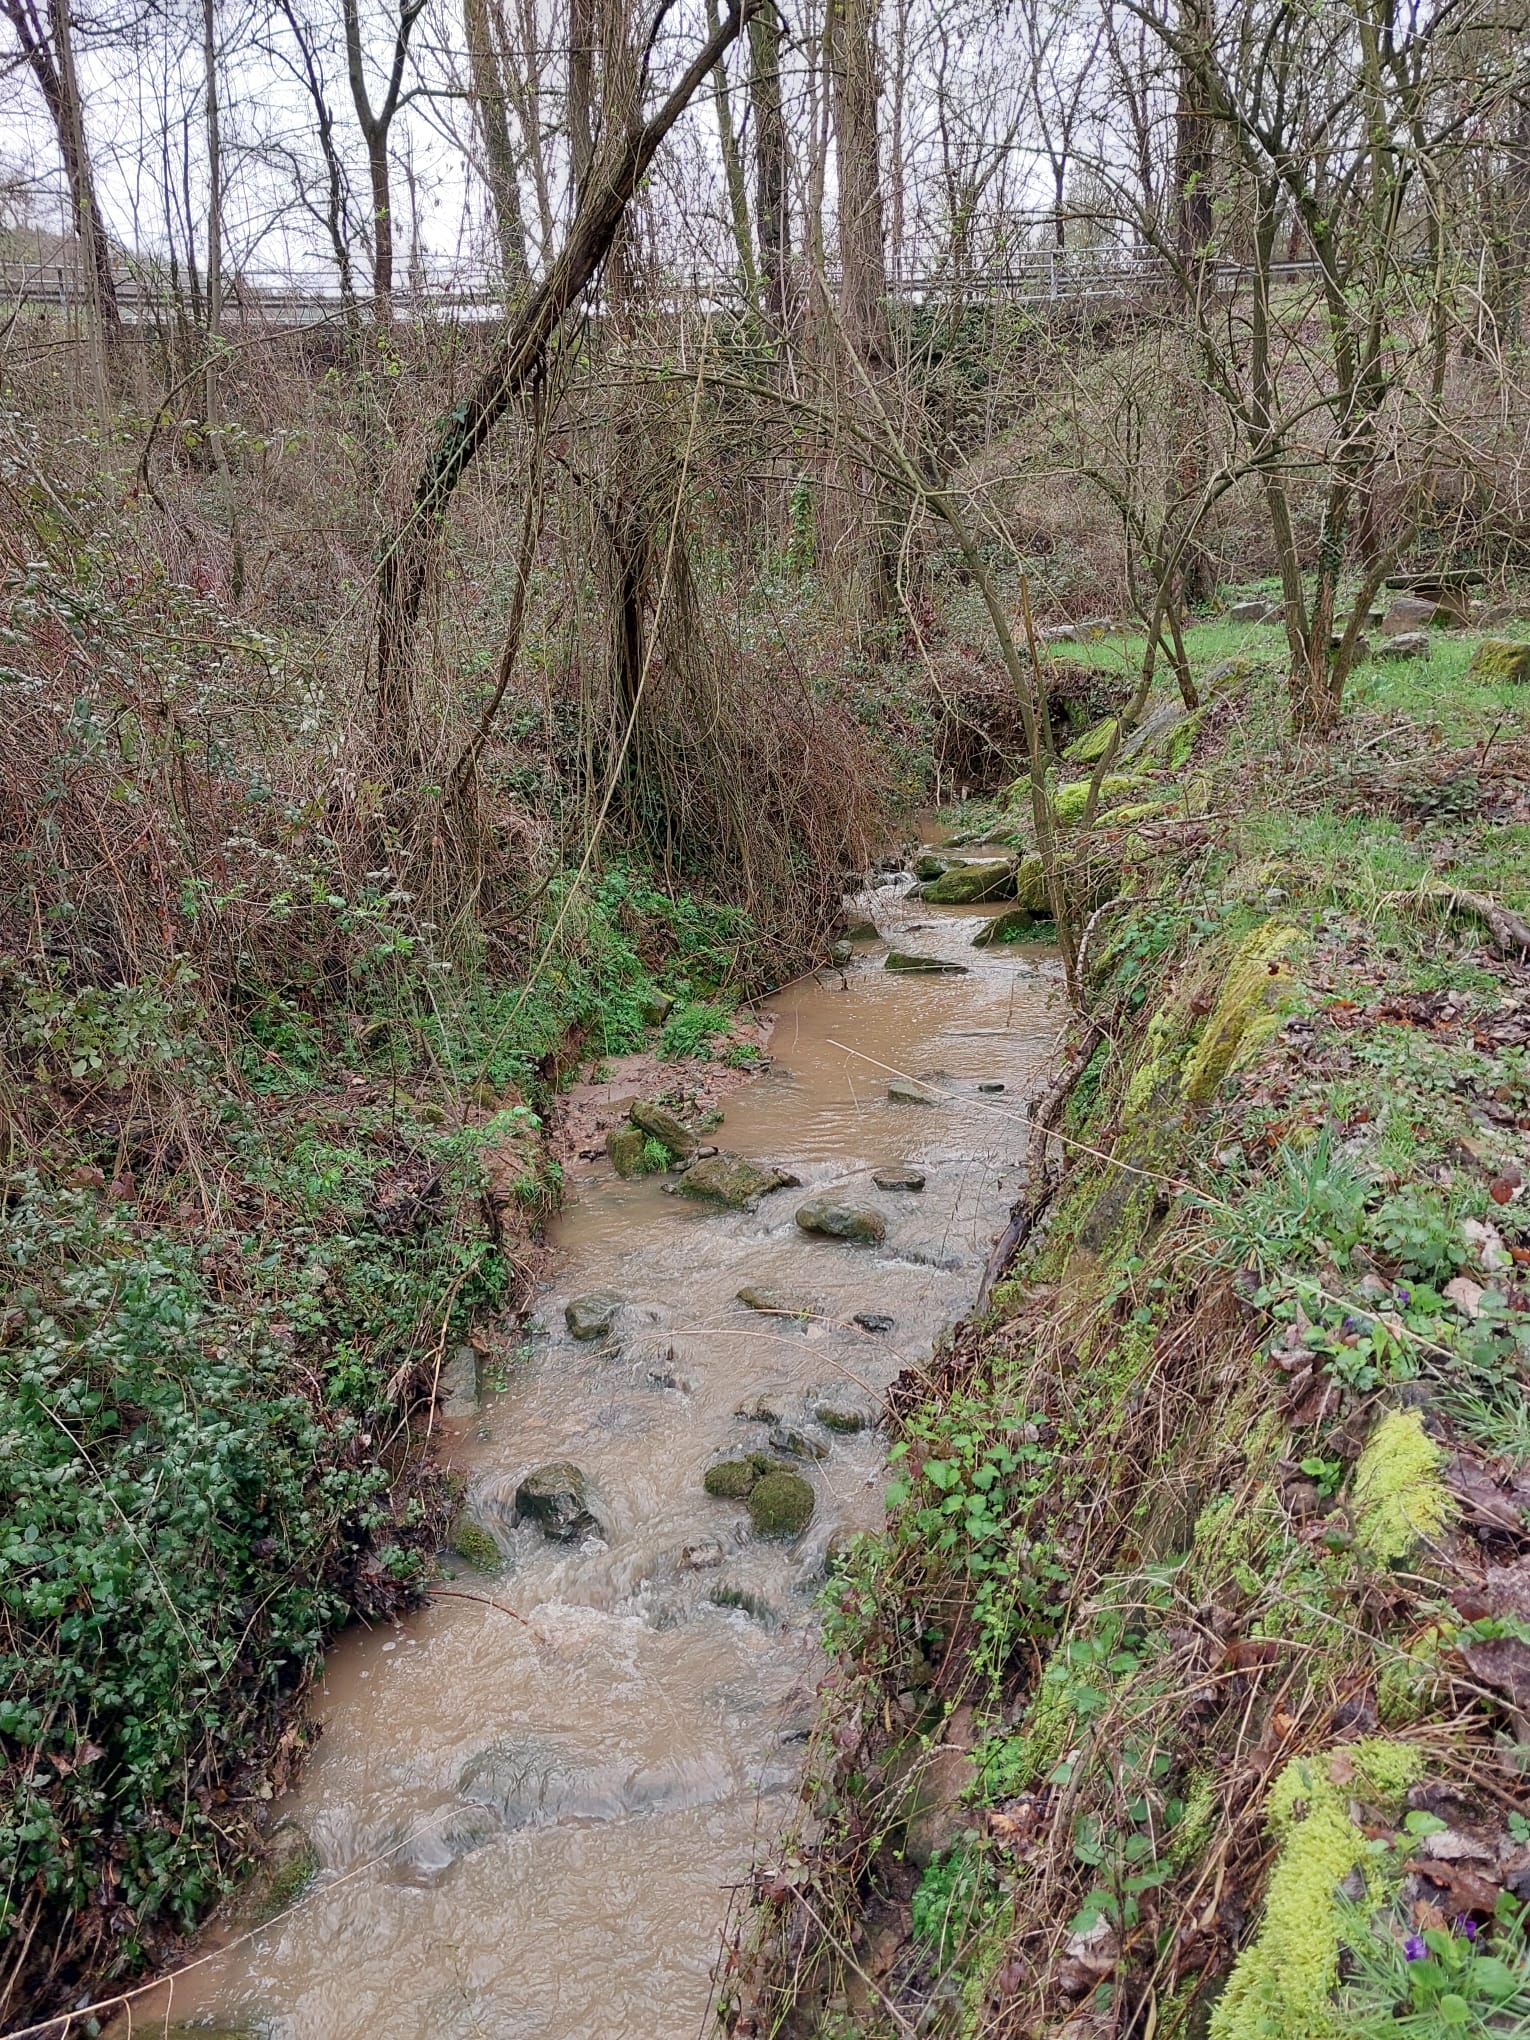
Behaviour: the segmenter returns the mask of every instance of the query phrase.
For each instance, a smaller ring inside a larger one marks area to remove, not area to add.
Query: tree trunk
[[[508,96],[493,35],[488,0],[462,0],[475,112],[484,147],[488,186],[494,211],[503,288],[511,297],[524,289],[529,275],[524,222],[521,205],[518,168],[509,125]]]
[[[43,96],[54,127],[68,183],[84,273],[102,329],[109,338],[120,332],[121,318],[108,240],[97,200],[83,122],[83,108],[74,66],[68,0],[49,0],[49,19],[45,25],[33,0],[0,0],[0,9],[16,33],[25,60]]]
[[[613,244],[631,198],[666,135],[748,19],[757,0],[730,0],[728,11],[651,120],[640,126],[631,114],[621,134],[608,142],[604,163],[593,166],[566,241],[549,270],[499,340],[475,385],[449,414],[417,480],[410,508],[381,556],[375,602],[375,666],[376,730],[380,747],[396,768],[412,765],[417,748],[414,670],[415,638],[432,549],[455,490],[509,408],[540,375],[549,343],[566,315],[592,281]]]
[[[779,18],[771,6],[762,6],[749,25],[750,99],[753,114],[756,179],[756,220],[765,317],[779,343],[786,339],[791,327],[790,276],[791,240],[788,183],[787,136],[781,97]]]

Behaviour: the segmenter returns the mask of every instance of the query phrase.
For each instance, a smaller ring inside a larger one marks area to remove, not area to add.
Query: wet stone
[[[746,1498],[755,1486],[778,1462],[768,1454],[753,1453],[718,1461],[708,1468],[703,1478],[704,1491],[714,1499],[740,1500]]]
[[[976,948],[1000,945],[1016,939],[1031,930],[1038,916],[1028,907],[1013,907],[1005,910],[981,924],[973,936],[972,943]]]
[[[646,1137],[640,1129],[628,1122],[612,1129],[607,1138],[607,1154],[619,1176],[630,1179],[644,1172]]]
[[[832,943],[830,950],[830,960],[832,964],[841,968],[849,964],[853,955],[853,946],[847,938]]]
[[[825,1440],[800,1426],[789,1422],[779,1422],[770,1431],[770,1444],[775,1451],[798,1459],[821,1459],[827,1455],[828,1447]]]
[[[927,1179],[924,1171],[910,1167],[889,1167],[874,1171],[872,1178],[874,1185],[880,1190],[888,1192],[918,1192],[924,1190]]]
[[[746,1284],[736,1292],[737,1299],[753,1311],[801,1322],[812,1314],[812,1306],[803,1300],[763,1286]]]
[[[534,1522],[548,1539],[569,1542],[601,1527],[590,1505],[587,1477],[575,1464],[566,1462],[551,1462],[528,1473],[518,1485],[515,1496],[516,1520]]]
[[[892,1332],[895,1328],[895,1319],[888,1314],[874,1311],[865,1311],[854,1314],[853,1322],[862,1329],[874,1334],[884,1334]]]
[[[592,1341],[609,1336],[623,1299],[612,1292],[594,1292],[570,1300],[565,1308],[565,1322],[572,1337],[580,1341]]]
[[[948,867],[948,860],[933,853],[924,853],[916,857],[912,865],[913,876],[922,882],[932,882],[943,876]]]
[[[808,1232],[861,1243],[879,1243],[886,1238],[886,1220],[875,1207],[860,1205],[832,1195],[824,1195],[809,1200],[797,1209],[796,1222],[801,1229]]]
[[[890,949],[884,963],[884,968],[890,971],[914,974],[945,974],[949,975],[966,974],[969,967],[963,964],[934,957]]]
[[[968,904],[997,899],[1013,893],[1013,867],[1006,859],[953,865],[937,878],[921,886],[919,898],[929,904]]]
[[[772,1425],[781,1421],[784,1397],[779,1388],[771,1388],[745,1398],[735,1409],[735,1416],[745,1421]]]
[[[680,1186],[684,1196],[742,1210],[772,1191],[786,1186],[790,1179],[784,1172],[771,1168],[763,1168],[741,1156],[719,1153],[710,1158],[696,1161],[685,1173]]]
[[[874,941],[880,939],[879,932],[874,922],[868,919],[863,919],[850,925],[847,929],[845,939],[850,942]]]
[[[724,1564],[727,1555],[721,1543],[714,1539],[704,1539],[687,1545],[682,1549],[677,1562],[680,1570],[690,1572],[714,1569]]]
[[[976,1088],[979,1093],[988,1094],[999,1094],[1004,1092],[1006,1088],[1005,1082],[994,1080],[979,1081]]]
[[[684,1160],[694,1155],[697,1147],[697,1136],[672,1110],[655,1102],[639,1100],[630,1107],[629,1116],[636,1127],[662,1144],[675,1159]]]
[[[805,1528],[813,1513],[814,1496],[812,1487],[800,1474],[781,1470],[765,1474],[751,1489],[747,1502],[751,1523],[757,1535],[768,1538],[787,1538],[796,1536]]]
[[[926,1084],[911,1078],[894,1078],[888,1082],[887,1095],[890,1102],[934,1106],[942,1103],[941,1094]]]
[[[875,1426],[877,1413],[869,1398],[854,1385],[837,1383],[819,1384],[808,1390],[805,1400],[817,1422],[829,1431],[841,1434],[854,1434]],[[886,1320],[890,1329],[892,1321]]]

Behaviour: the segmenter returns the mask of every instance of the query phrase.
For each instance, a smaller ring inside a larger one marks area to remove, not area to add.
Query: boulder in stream
[[[442,1367],[437,1387],[436,1405],[439,1416],[446,1420],[463,1421],[478,1413],[479,1405],[479,1376],[478,1355],[470,1344],[463,1343],[455,1348]]]
[[[719,1153],[709,1158],[695,1161],[684,1174],[680,1186],[683,1195],[737,1209],[748,1208],[759,1198],[790,1183],[793,1179],[785,1172],[761,1166],[737,1154]]]
[[[925,1188],[927,1178],[924,1171],[909,1166],[892,1166],[874,1170],[872,1178],[873,1182],[878,1189],[888,1192],[919,1192]]]
[[[930,1086],[916,1079],[903,1077],[894,1077],[888,1082],[887,1093],[890,1102],[931,1106],[937,1105],[942,1102],[941,1094]]]
[[[862,1329],[870,1333],[880,1335],[892,1332],[895,1328],[895,1319],[886,1313],[868,1310],[856,1313],[853,1318],[853,1322]]]
[[[884,961],[884,968],[890,971],[911,974],[953,975],[967,974],[968,967],[964,964],[939,958],[890,949]]]
[[[624,1178],[632,1178],[645,1173],[645,1150],[647,1138],[639,1127],[624,1121],[610,1131],[607,1138],[607,1153],[618,1175]]]
[[[853,948],[848,939],[834,941],[830,949],[830,963],[842,969],[851,962],[853,955]]]
[[[1010,907],[980,924],[972,939],[974,947],[983,947],[1001,945],[1024,937],[1036,923],[1038,916],[1028,907]]]
[[[677,1562],[679,1570],[689,1572],[714,1569],[724,1564],[727,1556],[723,1546],[718,1540],[709,1538],[694,1542],[682,1548]]]
[[[805,1401],[818,1423],[831,1432],[847,1435],[873,1428],[877,1420],[877,1412],[869,1396],[855,1384],[836,1382],[815,1385],[807,1391]]]
[[[572,1337],[584,1343],[609,1336],[624,1299],[614,1293],[603,1291],[590,1293],[570,1300],[565,1307],[565,1322]]]
[[[812,1314],[813,1307],[810,1303],[762,1285],[746,1284],[736,1292],[738,1300],[752,1310],[765,1314],[788,1319],[795,1323],[804,1323]]]
[[[951,865],[941,876],[921,886],[919,898],[928,904],[947,905],[971,904],[1006,897],[1012,890],[1014,869],[1008,860],[991,860]]]
[[[717,1461],[707,1469],[703,1479],[704,1491],[714,1499],[741,1500],[747,1497],[759,1480],[780,1463],[770,1455],[757,1452],[734,1456]]]
[[[789,1457],[801,1459],[821,1459],[827,1455],[828,1446],[825,1440],[799,1424],[779,1421],[770,1431],[770,1443],[774,1451]]]
[[[601,1530],[600,1524],[591,1506],[587,1476],[570,1461],[548,1463],[526,1474],[515,1491],[515,1519],[536,1523],[546,1537],[555,1541],[571,1541],[588,1532]]]
[[[874,941],[880,939],[879,932],[874,922],[868,919],[862,919],[850,925],[846,931],[845,939],[852,943],[867,941]]]
[[[656,1102],[638,1100],[629,1109],[629,1117],[638,1129],[660,1142],[674,1159],[683,1161],[695,1155],[699,1137],[671,1109]]]
[[[882,1213],[873,1206],[860,1205],[832,1193],[827,1193],[808,1200],[796,1211],[796,1222],[803,1231],[845,1240],[870,1244],[879,1243],[886,1238],[886,1221]]]
[[[932,882],[942,877],[948,868],[951,860],[931,852],[923,852],[915,858],[911,867],[915,878],[924,883]]]
[[[801,1533],[811,1518],[814,1506],[814,1492],[809,1482],[800,1475],[784,1469],[766,1473],[751,1490],[746,1501],[755,1533],[765,1538],[789,1538]]]

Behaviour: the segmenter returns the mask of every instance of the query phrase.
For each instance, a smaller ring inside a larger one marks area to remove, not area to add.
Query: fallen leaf
[[[1504,1177],[1494,1178],[1488,1187],[1488,1194],[1496,1204],[1505,1205],[1512,1200],[1515,1186]]]
[[[1404,1872],[1418,1874],[1447,1889],[1454,1903],[1466,1910],[1493,1913],[1502,1888],[1462,1865],[1413,1857],[1403,1865]]]
[[[1484,1291],[1482,1286],[1463,1276],[1458,1276],[1445,1285],[1442,1293],[1446,1300],[1452,1303],[1468,1317],[1475,1320],[1479,1315]]]
[[[1523,1711],[1530,1707],[1530,1644],[1512,1636],[1489,1639],[1462,1646],[1461,1655],[1473,1675],[1484,1684],[1505,1695],[1515,1707]]]

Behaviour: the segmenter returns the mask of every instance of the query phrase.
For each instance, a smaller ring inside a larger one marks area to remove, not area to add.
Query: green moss
[[[1170,804],[1162,801],[1143,801],[1114,807],[1098,816],[1098,826],[1105,828],[1128,827],[1140,822],[1157,819],[1170,812]]]
[[[1431,1625],[1383,1662],[1377,1680],[1377,1705],[1380,1721],[1391,1730],[1411,1725],[1436,1709],[1445,1694],[1449,1674],[1440,1661],[1457,1634],[1453,1625]]]
[[[743,1457],[721,1461],[709,1467],[704,1476],[703,1485],[706,1493],[713,1498],[738,1500],[747,1498],[758,1482],[776,1464],[767,1454],[754,1453]]]
[[[1267,920],[1242,940],[1228,965],[1216,1005],[1186,1063],[1181,1088],[1187,1103],[1205,1107],[1236,1063],[1250,1055],[1279,1025],[1282,1006],[1295,984],[1284,962],[1302,939],[1298,930],[1286,923]]]
[[[1069,826],[1081,821],[1087,804],[1090,781],[1079,780],[1056,789],[1052,801],[1055,818],[1059,824]],[[1108,774],[1101,780],[1099,804],[1103,809],[1119,804],[1145,783],[1140,776]]]
[[[1256,1941],[1241,1954],[1210,2020],[1210,2040],[1339,2040],[1331,1994],[1337,1979],[1342,1900],[1337,1887],[1372,1854],[1366,1833],[1350,1818],[1351,1802],[1370,1803],[1390,1811],[1422,1771],[1418,1753],[1406,1745],[1371,1739],[1353,1747],[1289,1763],[1274,1782],[1266,1806],[1266,1820],[1281,1846],[1266,1889],[1264,1918]]]
[[[499,1571],[503,1563],[502,1553],[492,1535],[482,1525],[467,1518],[459,1518],[451,1533],[450,1548],[476,1571],[491,1574]]]
[[[1066,747],[1063,756],[1067,761],[1078,764],[1092,765],[1104,756],[1114,738],[1119,725],[1119,718],[1111,716],[1098,723]]]
[[[1439,1474],[1446,1455],[1426,1434],[1418,1410],[1388,1411],[1375,1426],[1356,1466],[1353,1487],[1356,1544],[1383,1565],[1399,1563],[1409,1556],[1420,1540],[1437,1537],[1453,1519],[1454,1504]]]
[[[1530,643],[1506,639],[1484,639],[1478,644],[1467,670],[1469,678],[1489,684],[1530,683]]]
[[[811,1485],[799,1475],[782,1470],[767,1473],[751,1489],[748,1496],[748,1508],[753,1528],[762,1537],[781,1538],[794,1536],[806,1526],[813,1513],[814,1497]]]
[[[1130,1120],[1139,1117],[1154,1094],[1173,1073],[1185,1040],[1182,1026],[1170,1009],[1159,1009],[1148,1022],[1142,1055],[1129,1083],[1122,1105],[1123,1119]]]

